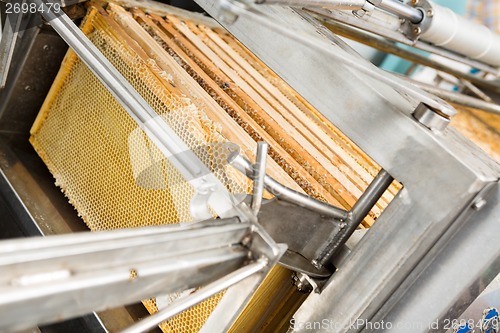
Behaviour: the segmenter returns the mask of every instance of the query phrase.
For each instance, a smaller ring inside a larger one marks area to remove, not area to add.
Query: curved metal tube
[[[326,216],[341,220],[346,220],[348,216],[348,212],[341,208],[335,207],[327,203],[317,200],[306,195],[293,190],[281,184],[272,178],[266,175],[264,178],[264,184],[266,189],[275,196],[280,199],[317,212]],[[249,161],[238,152],[235,152],[228,157],[228,162],[234,167],[251,179],[254,177],[254,171],[251,162]]]

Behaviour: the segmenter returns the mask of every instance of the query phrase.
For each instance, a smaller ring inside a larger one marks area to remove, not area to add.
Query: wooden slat
[[[160,68],[173,74],[174,84],[184,95],[192,97],[192,102],[205,112],[214,121],[222,125],[222,133],[228,140],[237,144],[242,148],[242,152],[249,158],[253,158],[256,144],[241,127],[234,123],[233,119],[206,93],[190,75],[186,73],[174,59],[137,23],[129,13],[119,6],[109,4],[108,9],[112,14],[112,16],[131,39],[128,44],[132,46],[137,50],[137,46],[141,47],[148,58],[154,59],[156,63]],[[293,189],[302,192],[302,189],[269,157],[268,162],[269,174]],[[163,77],[162,81],[166,81]]]
[[[280,139],[279,145],[284,145],[289,144],[282,140],[282,136],[276,135],[273,132],[275,123],[260,106],[251,99],[248,96],[240,87],[233,82],[232,78],[228,77],[207,55],[199,51],[194,44],[193,44],[169,23],[162,20],[161,24],[161,28],[175,37],[174,40],[182,47],[186,48],[186,50],[192,57],[197,58],[198,62],[213,79],[221,81],[227,90],[231,90],[234,94],[233,98],[237,97],[237,103],[248,112],[257,113],[263,117],[265,122],[262,126],[262,119],[259,125],[262,127],[266,127],[266,131],[272,136]],[[300,155],[294,154],[294,151],[291,152],[287,150],[293,158],[300,161]],[[336,194],[335,199],[342,203],[342,206],[346,206],[345,202]],[[156,19],[161,20],[161,18],[156,17]],[[205,51],[210,51],[210,48]],[[214,72],[216,76],[214,77]]]
[[[210,29],[201,25],[199,28],[236,63],[247,73],[246,77],[251,77],[255,79],[283,108],[279,108],[283,117],[293,126],[299,130],[305,138],[313,144],[324,157],[328,159],[327,165],[333,165],[336,169],[334,175],[342,182],[344,175],[348,182],[352,183],[360,192],[355,191],[351,193],[357,197],[361,196],[361,191],[365,190],[369,183],[374,178],[366,170],[362,168],[358,162],[352,158],[329,136],[324,133],[321,128],[308,117],[303,112],[298,106],[293,103],[276,87],[272,84],[262,75],[245,59],[235,51],[216,34]],[[385,197],[390,193],[386,193],[382,200],[386,206],[392,198]],[[344,183],[342,184],[347,188],[350,188]],[[187,23],[190,27],[194,25]],[[342,175],[337,175],[338,171]]]
[[[260,126],[219,86],[206,73],[164,32],[156,25],[162,18],[156,17],[156,23],[148,16],[141,11],[133,9],[129,11],[134,15],[136,19],[148,26],[163,43],[174,52],[177,57],[189,67],[188,71],[193,71],[203,81],[198,83],[205,85],[217,96],[217,100],[223,109],[231,108],[227,111],[231,114],[236,113],[233,117],[240,125],[244,125],[248,128],[247,131],[256,141],[266,141],[270,146],[270,155],[274,157],[275,161],[279,164],[280,160],[284,160],[286,164],[292,167],[295,173],[291,175],[299,185],[305,184],[309,187],[314,188],[314,192],[318,196],[335,205],[340,205],[317,181],[304,170],[300,164],[296,161],[266,132],[261,130]]]
[[[314,158],[310,154],[311,150],[317,156],[321,155],[315,147],[305,140],[295,128],[289,126],[288,122],[270,105],[268,101],[264,98],[249,84],[235,72],[235,69],[230,66],[224,61],[198,36],[193,32],[183,23],[174,17],[167,16],[174,26],[198,49],[197,53],[203,53],[213,64],[211,65],[220,69],[238,87],[245,92],[241,97],[247,99],[250,97],[253,102],[259,105],[262,109],[256,111],[265,111],[263,112],[258,112],[258,116],[265,121],[265,128],[267,132],[270,129],[274,130],[275,138],[277,141],[292,148],[289,152],[294,158],[306,165],[309,163],[311,167],[309,171],[319,182],[347,208],[352,207],[356,199],[353,195]],[[304,160],[304,156],[310,157]]]
[[[265,64],[233,37],[219,29],[214,29],[224,41],[238,53],[244,57],[250,64],[272,83],[306,115],[310,120],[314,122],[330,137],[334,140],[338,147],[339,155],[349,164],[351,163],[349,158],[356,161],[359,165],[369,176],[364,180],[371,181],[379,171],[380,167],[361,150],[319,113],[304,99],[288,85],[281,78],[268,68]],[[361,171],[360,173],[363,177],[367,177]]]

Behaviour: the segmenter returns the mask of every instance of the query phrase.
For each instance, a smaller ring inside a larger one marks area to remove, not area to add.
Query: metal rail
[[[0,291],[2,295],[0,302],[0,329],[14,331],[54,321],[137,301],[160,294],[183,290],[202,285],[220,278],[240,267],[251,257],[258,258],[275,245],[260,242],[260,248],[244,246],[250,237],[255,238],[255,230],[250,223],[242,223],[236,218],[223,220],[177,225],[90,233],[90,232],[35,238],[19,239],[0,242]]]
[[[411,21],[412,23],[417,24],[421,22],[424,17],[424,13],[418,9],[405,4],[397,0],[370,0],[370,2],[376,6],[381,8],[402,18],[405,18]]]
[[[177,301],[176,301],[167,307],[122,331],[122,333],[140,333],[149,331],[163,322],[169,319],[183,311],[224,290],[254,274],[261,272],[266,267],[268,263],[267,259],[262,258],[225,276],[218,280],[211,283],[188,296]]]

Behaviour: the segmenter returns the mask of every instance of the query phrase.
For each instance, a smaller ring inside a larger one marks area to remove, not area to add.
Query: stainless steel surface
[[[281,200],[273,199],[264,202],[258,215],[258,219],[263,228],[276,242],[287,244],[288,250],[279,260],[280,264],[293,270],[307,274],[315,278],[324,278],[330,276],[332,272],[327,269],[314,267],[310,262],[316,258],[324,245],[333,239],[341,230],[345,223],[326,217],[318,213]]]
[[[195,214],[194,218],[198,220],[211,218],[212,214],[211,208],[219,217],[230,217],[236,214],[229,193],[225,187],[206,167],[167,124],[163,118],[159,116],[135,90],[128,81],[124,78],[67,16],[64,12],[56,13],[48,7],[45,0],[33,0],[37,5],[44,9],[43,16],[83,61],[110,91],[131,117],[140,127],[184,177],[188,181],[192,184],[197,194],[193,198],[191,213]]]
[[[343,209],[335,207],[327,203],[316,200],[304,194],[295,191],[284,186],[272,178],[266,175],[264,178],[264,183],[267,190],[276,197],[282,200],[293,203],[297,205],[325,215],[331,217],[341,220],[346,220],[348,212]],[[242,173],[246,174],[249,178],[253,179],[254,173],[251,162],[238,153],[233,153],[228,157],[228,162]]]
[[[146,332],[183,311],[222,291],[230,287],[254,274],[261,272],[267,265],[268,260],[263,258],[251,263],[221,278],[194,292],[190,295],[186,297],[176,301],[167,307],[154,314],[149,317],[144,319],[130,327],[122,331],[122,333],[137,333]]]
[[[251,206],[252,211],[256,216],[259,211],[262,203],[262,198],[264,190],[264,178],[266,174],[266,163],[268,148],[268,144],[264,142],[258,142],[258,145],[256,155],[256,162],[254,166],[253,188]]]
[[[366,4],[366,0],[254,0],[258,4],[263,4],[270,5],[274,4],[279,5],[297,7],[304,7],[308,6],[328,8],[333,8],[341,10],[349,10],[360,9]]]
[[[331,240],[321,247],[321,253],[315,257],[313,263],[317,266],[325,266],[331,261],[333,256],[336,254],[352,235],[359,226],[363,220],[394,180],[392,176],[386,171],[382,169],[377,175],[353,206],[349,213],[349,216],[343,228]]]
[[[0,44],[0,89],[4,88],[6,83],[15,48],[18,38],[19,31],[21,26],[23,15],[22,11],[18,11],[12,10],[12,13],[6,15],[5,23],[2,30]],[[20,4],[21,5],[27,0],[22,0]]]
[[[498,309],[500,306],[500,273],[484,290],[474,302],[456,319],[459,321],[469,321],[471,320],[475,322],[482,319],[485,309]],[[500,322],[497,321],[496,324],[497,333],[500,328]],[[452,333],[452,330],[448,330],[447,333]],[[483,332],[487,332],[487,330],[483,330]]]
[[[356,332],[347,326],[351,320],[369,320],[405,280],[436,242],[482,189],[499,178],[500,166],[451,127],[440,133],[430,131],[415,120],[411,114],[422,100],[415,94],[405,94],[406,85],[388,85],[386,80],[379,80],[380,75],[371,75],[366,71],[358,71],[360,66],[376,70],[355,56],[349,47],[323,28],[314,26],[314,21],[306,15],[287,8],[268,7],[262,8],[266,16],[254,19],[255,15],[240,14],[235,23],[225,27],[235,36],[381,166],[404,186],[333,276],[321,295],[311,295],[296,313],[295,319],[305,322],[320,321],[326,317],[337,324],[332,332]],[[216,16],[218,3],[212,0],[196,0],[201,6],[211,14]],[[275,25],[293,27],[307,42],[295,37],[298,33],[276,29]],[[352,67],[350,62],[342,62],[341,58],[355,59],[361,65]],[[261,23],[271,17],[275,20],[274,25]],[[439,295],[427,298],[429,303]]]
[[[450,123],[450,119],[443,116],[439,114],[424,104],[422,103],[414,110],[413,116],[423,125],[429,129],[435,131],[439,132],[445,130],[449,123]]]
[[[370,0],[374,5],[388,11],[401,17],[409,20],[413,23],[416,24],[421,22],[424,16],[423,12],[417,8],[410,6],[397,0]]]
[[[166,226],[114,231],[63,235],[34,239],[19,239],[0,242],[0,264],[3,273],[0,282],[2,297],[0,301],[0,327],[5,330],[16,330],[31,327],[37,324],[50,322],[141,300],[162,293],[188,289],[215,280],[241,266],[249,256],[249,249],[241,245],[254,231],[249,223],[240,223],[238,219],[220,220],[216,224],[211,221],[177,226]],[[254,255],[260,256],[259,251],[253,251]]]
[[[62,60],[67,50],[67,46],[55,32],[45,25],[41,30],[37,25],[22,31],[22,35],[17,44],[14,58],[11,64],[9,77],[6,87],[0,91],[0,132],[19,135],[26,138],[29,136],[29,131],[51,86],[58,71]]]
[[[419,278],[414,277],[408,280],[414,283],[406,283],[401,286],[405,293],[394,293],[373,321],[382,321],[397,323],[419,323],[425,328],[419,327],[413,329],[407,327],[377,330],[365,330],[369,332],[422,332],[426,331],[435,332],[446,332],[454,319],[459,318],[464,311],[489,284],[493,281],[500,271],[500,243],[497,238],[500,233],[500,183],[493,183],[475,197],[468,210],[463,212],[469,216],[464,222],[449,230],[443,239],[446,244],[438,251],[435,247],[430,253],[433,260],[420,262],[421,269]],[[478,211],[474,209],[474,203],[483,200],[487,203]],[[499,306],[500,297],[493,306]],[[478,324],[479,318],[471,318]],[[428,301],[432,296],[432,302]]]

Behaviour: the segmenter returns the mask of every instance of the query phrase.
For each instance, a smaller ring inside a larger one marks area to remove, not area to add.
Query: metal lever
[[[254,166],[254,175],[253,182],[254,180],[253,189],[253,194],[251,204],[251,208],[255,216],[259,211],[262,203],[262,199],[264,188],[264,179],[266,175],[266,161],[268,148],[268,144],[264,142],[258,142],[256,157],[256,162]]]
[[[206,286],[186,297],[178,300],[174,302],[169,306],[131,326],[121,332],[122,333],[136,333],[147,332],[167,320],[187,309],[218,293],[247,278],[252,275],[261,272],[267,265],[269,261],[265,258],[261,258],[255,262],[239,269],[210,284]]]
[[[100,232],[88,232],[64,235],[12,240],[0,242],[0,313],[0,331],[16,331],[84,314],[138,301],[146,298],[209,284],[217,279],[221,279],[202,293],[203,298],[216,289],[225,288],[257,272],[264,273],[255,277],[246,297],[240,297],[244,302],[285,250],[283,246],[277,245],[259,226],[249,222],[242,222],[237,218],[185,224]]]
[[[313,262],[314,265],[318,267],[322,267],[328,264],[333,257],[347,241],[382,195],[390,185],[394,179],[388,172],[382,169],[377,175],[349,212],[349,216],[344,227],[330,242],[326,244],[321,253]]]

